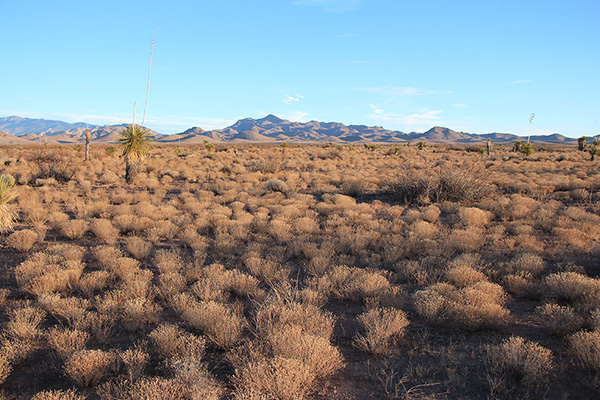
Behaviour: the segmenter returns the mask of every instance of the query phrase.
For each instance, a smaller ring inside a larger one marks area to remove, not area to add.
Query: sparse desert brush
[[[178,272],[169,272],[160,274],[158,278],[158,282],[156,290],[158,295],[164,300],[168,303],[170,300],[172,298],[185,289],[187,282],[186,278]]]
[[[162,324],[151,332],[149,336],[159,356],[165,360],[172,359],[184,360],[187,359],[199,361],[204,355],[206,344],[206,340],[202,337],[190,333],[175,325],[166,324]]]
[[[358,316],[358,320],[365,332],[355,338],[355,342],[356,346],[364,350],[380,356],[385,356],[391,354],[392,348],[397,340],[402,338],[409,323],[406,313],[400,310],[392,308],[374,308]]]
[[[74,389],[69,390],[51,390],[39,392],[32,397],[31,400],[85,400],[86,397],[77,393]]]
[[[15,179],[9,175],[2,174],[0,177],[0,233],[3,234],[11,230],[16,222],[17,215],[9,203],[17,198],[17,193],[14,187],[15,183]]]
[[[340,298],[356,301],[370,297],[380,296],[390,285],[388,279],[379,272],[374,270],[370,271],[359,268],[354,268],[343,266],[338,266],[325,276],[331,281],[332,293]]]
[[[568,272],[560,272],[546,276],[545,283],[550,295],[555,298],[566,300],[580,305],[587,304],[594,309],[600,299],[600,281],[598,280],[576,272]]]
[[[100,350],[81,350],[74,353],[66,360],[63,368],[65,375],[71,379],[77,384],[82,387],[94,386],[106,378],[116,370],[116,357],[113,353]]]
[[[103,268],[109,268],[116,259],[123,256],[122,252],[117,248],[112,246],[106,245],[108,246],[99,246],[93,249],[93,253],[94,257]]]
[[[45,293],[38,296],[38,302],[41,307],[50,314],[60,321],[65,323],[69,326],[73,326],[78,321],[82,319],[90,305],[89,300],[75,297],[61,297],[61,295],[53,293],[51,294]]]
[[[541,306],[539,306],[536,310],[543,325],[546,325],[551,335],[564,336],[580,330],[584,322],[582,317],[576,314],[575,310],[571,307],[567,306],[563,306],[553,303],[548,303]]]
[[[137,297],[126,300],[123,307],[121,319],[125,328],[131,332],[138,331],[155,324],[160,320],[161,307],[146,297]]]
[[[66,214],[60,211],[54,211],[48,214],[48,224],[54,229],[59,230],[62,224],[69,220],[69,216]]]
[[[46,334],[46,340],[48,344],[63,360],[68,358],[69,356],[78,351],[83,349],[90,338],[90,336],[87,332],[74,329],[60,328],[55,327],[49,330]]]
[[[529,391],[540,388],[547,383],[554,368],[553,356],[551,351],[535,342],[529,341],[520,337],[513,336],[499,344],[486,346],[486,357],[487,377],[493,396],[504,395],[513,390],[518,389]]]
[[[482,210],[476,207],[461,207],[458,212],[458,216],[462,224],[466,226],[486,226],[490,221],[492,216],[490,212]]]
[[[249,361],[236,368],[234,379],[234,396],[235,400],[256,399],[303,400],[313,388],[315,377],[311,371],[310,367],[306,365],[300,360],[281,357],[277,357],[269,359],[260,358]]]
[[[252,251],[244,254],[243,259],[245,265],[251,274],[259,278],[268,283],[272,284],[286,280],[291,271],[289,267],[281,264],[274,260],[264,258],[258,253]]]
[[[104,270],[100,270],[94,271],[88,273],[82,274],[78,280],[77,285],[80,291],[84,293],[87,298],[90,298],[94,293],[99,291],[103,289],[107,286],[111,279],[113,275],[109,272]]]
[[[506,266],[507,272],[512,273],[527,273],[533,276],[537,276],[545,269],[546,265],[545,261],[539,256],[535,254],[529,253],[523,253],[513,258]]]
[[[263,340],[267,342],[269,346],[271,354],[275,357],[282,357],[301,361],[304,365],[308,366],[312,374],[317,378],[322,378],[330,375],[342,368],[344,364],[342,356],[338,349],[331,345],[328,338],[322,336],[309,333],[300,326],[296,325],[282,325],[269,333]]]
[[[212,400],[220,400],[226,392],[225,387],[214,379],[208,370],[206,364],[201,363],[196,359],[187,358],[185,359],[172,359],[168,361],[168,367],[175,378],[182,386],[184,398]]]
[[[71,240],[81,239],[87,230],[89,226],[88,222],[84,220],[70,220],[63,222],[60,226],[60,230],[62,234],[66,237]]]
[[[473,285],[478,282],[483,282],[487,281],[486,275],[470,266],[466,265],[457,265],[449,268],[446,272],[446,277],[449,282],[457,287],[462,288]]]
[[[159,377],[154,377],[150,378],[144,378],[134,381],[109,381],[99,386],[97,392],[102,399],[111,400],[141,400],[152,399],[175,400],[180,400],[184,398],[185,389],[181,383],[176,379],[170,379]]]
[[[255,318],[255,326],[257,330],[262,336],[267,337],[275,330],[283,326],[291,325],[298,326],[304,331],[314,335],[320,336],[328,340],[332,337],[335,321],[331,313],[324,311],[313,305],[294,302],[287,302],[275,299],[272,299],[264,304],[257,310]]]
[[[31,344],[37,341],[41,334],[39,327],[47,314],[42,309],[31,307],[24,307],[10,310],[8,314],[9,316],[9,320],[5,326],[4,331],[4,336],[16,342],[26,344]]]
[[[580,331],[568,337],[572,353],[578,363],[584,368],[597,373],[600,371],[600,331],[593,331],[589,332],[585,331]]]
[[[119,361],[123,364],[127,373],[128,377],[130,381],[134,381],[142,377],[147,366],[150,360],[150,356],[148,353],[138,346],[133,347],[117,353]]]
[[[96,218],[91,221],[89,228],[91,232],[99,239],[106,242],[111,243],[115,241],[118,236],[119,232],[112,224],[109,219]]]
[[[12,247],[23,253],[27,252],[31,249],[38,239],[38,234],[32,230],[27,229],[23,230],[17,231],[8,236],[7,240],[7,244]]]
[[[246,321],[243,315],[237,310],[229,306],[212,301],[207,301],[198,303],[182,311],[182,317],[189,325],[205,334],[214,344],[223,349],[228,349],[235,345],[242,337],[242,333],[246,326]]]
[[[139,237],[133,236],[127,238],[125,242],[127,251],[136,259],[141,260],[147,257],[150,253],[152,249],[152,244],[147,242]]]
[[[504,325],[508,320],[510,313],[504,306],[506,296],[501,286],[485,281],[481,281],[460,289],[448,284],[440,284],[434,285],[424,290],[417,291],[413,296],[413,302],[418,313],[423,317],[435,323],[444,322],[457,325],[467,330],[490,329],[498,328]]]
[[[159,249],[155,254],[153,260],[154,265],[156,266],[161,273],[177,272],[185,266],[185,263],[179,251],[173,250]]]

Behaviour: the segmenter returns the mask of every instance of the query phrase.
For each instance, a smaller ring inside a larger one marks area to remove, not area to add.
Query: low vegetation
[[[319,145],[219,145],[210,143],[179,147],[158,145],[150,153],[148,140],[137,146],[132,139],[123,141],[120,154],[113,148],[90,146],[88,163],[72,146],[5,147],[0,172],[0,235],[3,265],[0,283],[0,398],[67,399],[392,399],[597,398],[600,378],[600,272],[597,261],[600,250],[600,172],[590,160],[592,144],[580,141],[580,147],[537,146],[532,153],[523,142],[512,148],[496,144],[491,152],[459,146]]]

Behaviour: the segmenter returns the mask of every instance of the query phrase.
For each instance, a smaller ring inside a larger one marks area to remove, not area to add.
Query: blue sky
[[[0,65],[0,117],[9,115],[101,124],[129,123],[136,100],[138,122],[143,112],[151,39],[158,28],[153,58],[147,126],[163,133],[176,133],[195,125],[207,129],[222,128],[244,117],[259,118],[271,113],[294,121],[316,120],[381,126],[401,131],[423,131],[437,125],[474,133],[501,132],[528,134],[530,113],[535,113],[531,131],[540,135],[557,132],[573,137],[594,134],[595,119],[600,119],[600,0],[420,0],[304,0],[140,1],[52,1],[0,0],[0,43],[3,49]]]

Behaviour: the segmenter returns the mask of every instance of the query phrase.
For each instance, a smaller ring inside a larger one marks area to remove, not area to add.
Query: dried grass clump
[[[517,388],[525,391],[540,388],[547,383],[554,368],[552,352],[536,343],[520,337],[513,336],[498,345],[491,345],[486,347],[486,361],[488,372],[488,381],[499,393],[491,393],[495,395],[508,392]]]
[[[293,400],[300,400],[305,399],[308,393],[312,390],[315,379],[308,366],[304,364],[299,360],[280,357],[275,357],[270,359],[258,358],[237,367],[234,379],[234,399],[239,400],[262,399]]]
[[[206,345],[205,339],[184,330],[177,326],[168,324],[163,324],[153,330],[149,335],[160,357],[165,360],[174,359],[186,359],[199,360],[203,357]]]
[[[590,331],[592,332],[580,331],[568,337],[572,352],[577,362],[583,367],[596,373],[600,372],[600,331]]]
[[[285,302],[274,300],[265,304],[256,312],[255,321],[256,329],[262,335],[266,337],[270,336],[272,332],[282,326],[292,325],[301,327],[303,331],[325,338],[329,340],[333,333],[335,319],[331,313],[324,311],[313,305],[294,302]]]
[[[458,216],[461,222],[465,226],[485,226],[491,221],[492,215],[489,211],[485,211],[480,209],[476,207],[461,207],[458,212]]]
[[[586,305],[592,308],[596,308],[600,299],[600,280],[589,277],[580,273],[567,271],[568,272],[561,272],[549,275],[545,280],[546,285],[550,295],[555,298],[562,299],[580,305]]]
[[[27,307],[20,308],[9,310],[9,320],[5,326],[3,335],[13,341],[25,345],[31,345],[36,343],[41,334],[39,327],[47,314],[39,308]]]
[[[119,234],[119,230],[115,228],[112,224],[110,220],[97,218],[92,220],[90,224],[90,231],[97,237],[101,240],[110,243],[114,243]]]
[[[477,175],[470,170],[455,168],[423,172],[419,171],[414,168],[407,168],[398,174],[396,181],[390,185],[391,191],[396,198],[407,203],[427,204],[431,202],[437,203],[448,201],[464,204],[473,204],[483,199],[493,196],[495,191],[493,186],[486,182],[482,177]]]
[[[403,311],[392,308],[374,308],[362,314],[357,318],[365,333],[356,337],[355,343],[359,348],[379,356],[386,356],[392,354],[394,344],[404,335],[405,331],[409,324],[408,318]]]
[[[74,389],[69,390],[52,390],[39,392],[32,397],[31,400],[85,400],[86,397],[77,393]]]
[[[71,355],[66,361],[63,367],[65,375],[71,379],[77,384],[82,387],[86,387],[93,386],[105,379],[115,370],[116,364],[116,359],[115,354],[99,350],[81,350]]]
[[[137,346],[123,351],[118,352],[118,357],[120,361],[124,366],[128,376],[129,380],[134,381],[142,377],[147,366],[150,360],[150,355],[139,347]]]
[[[31,249],[38,239],[38,234],[32,230],[26,229],[24,230],[17,231],[8,236],[7,241],[8,245],[23,253],[27,252]]]
[[[140,379],[135,381],[113,382],[107,382],[99,387],[97,391],[100,398],[108,400],[148,400],[152,399],[171,400],[182,400],[186,399],[185,394],[185,389],[181,383],[175,379],[168,379],[160,377]]]
[[[381,296],[391,285],[385,276],[383,276],[381,272],[352,267],[338,266],[327,274],[326,278],[333,294],[339,298],[355,301],[363,300],[368,298]]]
[[[246,321],[242,314],[237,310],[231,307],[212,301],[206,301],[191,305],[182,312],[182,318],[191,326],[195,329],[202,331],[214,344],[223,349],[228,349],[234,346],[242,337],[243,331],[246,325]]]
[[[74,353],[84,348],[86,344],[90,339],[89,333],[75,329],[61,328],[54,327],[46,333],[46,339],[50,347],[57,352],[57,353],[63,360],[66,359]]]
[[[88,222],[84,220],[79,220],[70,220],[65,222],[61,224],[60,229],[61,233],[67,238],[71,240],[75,240],[80,239],[83,237],[89,226]]]
[[[2,174],[0,177],[0,234],[3,234],[12,230],[17,219],[17,215],[8,203],[16,199],[17,193],[14,187],[15,183],[15,179],[9,175]]]
[[[567,306],[563,306],[553,303],[548,303],[537,308],[536,310],[540,318],[540,322],[546,325],[550,333],[557,336],[564,336],[578,331],[583,326],[583,318],[576,314],[574,308]]]
[[[445,322],[457,325],[467,330],[490,329],[495,329],[504,325],[509,317],[510,313],[504,306],[506,299],[505,293],[501,286],[493,283],[481,281],[463,288],[457,288],[449,284],[436,284],[424,290],[417,291],[413,296],[413,302],[419,315],[435,323]]]
[[[137,260],[141,260],[147,257],[150,253],[152,249],[153,245],[138,237],[134,236],[127,238],[125,243],[127,251]]]

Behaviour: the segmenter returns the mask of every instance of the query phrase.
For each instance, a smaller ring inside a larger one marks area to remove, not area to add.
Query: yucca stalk
[[[127,183],[132,183],[140,171],[141,163],[150,150],[154,147],[151,131],[138,125],[130,125],[121,133],[121,137],[118,139],[119,144],[122,148],[126,163],[126,179]]]
[[[17,193],[14,187],[15,183],[15,179],[9,175],[2,174],[0,177],[0,233],[3,234],[13,229],[15,223],[18,215],[13,211],[8,203],[15,199],[17,197]]]

